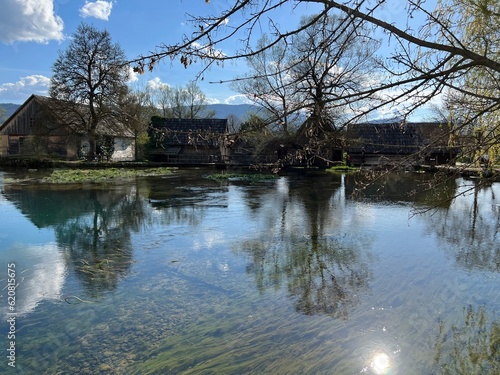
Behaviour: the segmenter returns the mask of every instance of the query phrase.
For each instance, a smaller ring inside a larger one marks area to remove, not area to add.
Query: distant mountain
[[[2,110],[4,111],[0,111],[0,123],[1,124],[15,112],[20,106],[21,105],[9,103],[0,103],[0,108],[4,109]],[[1,116],[2,115],[3,113],[3,116]]]
[[[237,118],[243,122],[250,113],[257,113],[262,110],[260,108],[250,104],[229,105],[227,104],[212,104],[206,106],[207,111],[215,111],[215,117],[223,119],[227,118],[233,114]]]
[[[367,122],[367,123],[372,124],[378,124],[397,123],[401,123],[405,119],[401,117],[394,117],[392,118],[388,118],[376,119],[368,121]]]

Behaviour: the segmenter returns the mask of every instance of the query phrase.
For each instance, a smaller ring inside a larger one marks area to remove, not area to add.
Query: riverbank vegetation
[[[35,173],[37,171],[32,170],[33,173],[21,178],[9,178],[4,181],[10,183],[35,182],[57,184],[92,182],[103,182],[122,179],[127,179],[137,177],[166,175],[172,173],[172,168],[160,167],[162,168],[135,169],[117,168],[89,169],[55,169],[50,174],[42,176]]]
[[[334,173],[339,173],[354,172],[359,171],[359,168],[351,166],[349,166],[345,164],[340,164],[342,165],[336,165],[326,169],[327,172]]]

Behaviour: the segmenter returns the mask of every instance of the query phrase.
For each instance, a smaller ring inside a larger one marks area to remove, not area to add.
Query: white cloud
[[[196,42],[191,43],[192,48],[201,52],[207,56],[217,59],[217,58],[221,58],[225,57],[225,54],[221,51],[223,50],[216,49],[211,46],[205,45],[207,46],[204,46],[197,42]]]
[[[228,97],[224,99],[225,104],[235,105],[240,104],[253,104],[245,95],[241,94],[236,94],[238,95],[233,95]]]
[[[220,104],[220,100],[216,98],[207,97],[206,99],[206,103],[210,105],[211,104]]]
[[[127,83],[133,83],[139,81],[139,78],[140,74],[136,73],[132,67],[129,67],[128,70],[128,78]]]
[[[98,1],[92,2],[86,1],[85,5],[80,9],[80,16],[84,18],[91,17],[103,20],[108,20],[111,13],[112,7],[113,5],[111,1],[96,0]]]
[[[161,82],[161,80],[159,77],[155,77],[147,82],[147,86],[151,89],[153,90],[162,89],[171,86],[167,83]]]
[[[0,13],[0,39],[3,43],[10,44],[17,41],[25,42],[30,41],[41,43],[46,43],[51,40],[61,40],[64,38],[63,31],[64,25],[62,19],[58,16],[54,14],[54,0],[4,0],[2,3],[2,9]]]
[[[29,76],[23,77],[18,81],[13,83],[8,83],[0,84],[0,102],[18,102],[26,100],[31,94],[43,95],[47,95],[50,82],[50,78],[40,75],[33,75]]]

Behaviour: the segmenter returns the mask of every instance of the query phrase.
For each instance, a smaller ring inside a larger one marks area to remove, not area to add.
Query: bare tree
[[[283,41],[247,59],[252,71],[247,75],[236,80],[234,86],[251,100],[265,107],[270,115],[269,124],[281,124],[285,136],[290,135],[289,120],[295,116],[300,119],[308,118],[295,133],[309,154],[314,158],[319,156],[327,159],[331,156],[327,149],[332,147],[332,141],[341,143],[339,130],[343,128],[343,123],[361,113],[367,99],[374,100],[373,95],[369,95],[363,100],[352,101],[339,99],[347,94],[361,91],[377,69],[377,62],[373,56],[379,45],[378,41],[370,36],[370,31],[361,24],[354,27],[348,19],[333,15],[326,15],[314,24],[302,30],[291,38],[287,44]],[[269,37],[265,36],[258,42],[258,48],[269,42]],[[310,19],[316,16],[302,18],[300,25],[308,24]]]
[[[374,54],[379,45],[378,41],[369,36],[370,32],[361,24],[352,24],[348,18],[325,15],[310,26],[301,31],[292,38],[291,49],[290,69],[301,109],[306,109],[311,120],[309,132],[314,133],[322,133],[329,129],[342,126],[342,122],[362,112],[361,108],[366,105],[365,98],[374,99],[373,94],[358,98],[355,102],[349,99],[344,99],[361,91],[376,71],[377,64],[374,58]],[[307,25],[314,16],[303,18],[301,25]]]
[[[61,52],[53,66],[53,75],[49,92],[50,96],[57,100],[52,101],[52,115],[60,119],[60,123],[67,125],[76,133],[82,133],[87,136],[90,146],[88,152],[89,156],[96,154],[96,141],[98,125],[109,126],[115,122],[111,120],[117,116],[118,99],[127,91],[126,81],[128,77],[125,54],[118,44],[113,44],[109,32],[98,30],[92,26],[82,23],[74,34],[71,42],[66,50]]]
[[[253,56],[274,46],[281,41],[288,42],[292,36],[315,25],[331,13],[336,11],[344,14],[352,25],[357,26],[362,22],[370,23],[376,30],[381,30],[393,40],[393,44],[402,48],[394,51],[390,60],[407,69],[392,72],[394,80],[381,82],[353,95],[360,97],[369,93],[401,87],[402,94],[387,97],[385,104],[400,100],[405,94],[421,98],[410,110],[428,100],[446,86],[449,79],[457,77],[459,72],[463,72],[473,66],[482,67],[498,72],[500,68],[500,63],[491,55],[485,55],[471,49],[453,34],[458,30],[448,27],[447,23],[441,21],[439,13],[434,14],[432,9],[425,8],[426,3],[420,0],[408,0],[406,6],[408,18],[420,16],[426,18],[417,30],[405,29],[383,19],[377,17],[377,11],[389,1],[357,0],[346,5],[342,2],[330,0],[284,0],[273,2],[265,1],[241,0],[216,15],[200,17],[193,16],[191,20],[196,27],[195,31],[177,44],[160,46],[157,51],[134,60],[136,64],[136,70],[153,69],[156,63],[163,58],[179,58],[183,65],[188,66],[194,61],[204,61],[208,67],[213,64]],[[319,14],[289,31],[280,29],[273,21],[258,23],[271,13],[289,6],[295,7],[312,3],[320,4],[325,7]],[[263,24],[268,24],[273,37],[259,49],[252,48],[252,37]],[[232,54],[225,50],[224,54],[216,52],[221,44],[231,38],[236,42],[242,35],[246,36]],[[237,15],[245,15],[241,24],[228,26],[226,19]],[[434,52],[433,64],[424,66],[424,52]],[[470,3],[480,12],[483,1],[474,1]],[[427,30],[432,30],[432,37],[424,33],[423,26],[428,26]],[[427,95],[423,97],[424,89],[435,88]],[[415,60],[418,53],[421,57]],[[437,38],[438,34],[444,37]],[[343,98],[352,97],[352,94]],[[457,62],[449,64],[452,60]]]
[[[196,82],[193,81],[187,84],[185,87],[179,86],[173,88],[166,84],[162,85],[154,90],[152,96],[153,105],[161,109],[161,115],[166,118],[186,118],[191,119],[203,117],[206,118],[211,118],[215,116],[214,112],[207,111],[207,98]]]
[[[183,103],[179,104],[185,104],[178,107],[184,109],[186,113],[186,117],[191,119],[203,117],[208,118],[216,116],[214,112],[207,112],[207,98],[204,93],[194,81],[188,83],[185,88],[182,92]]]
[[[265,50],[258,54],[247,57],[247,63],[250,69],[250,72],[241,77],[237,77],[232,85],[235,90],[243,94],[257,105],[263,107],[270,116],[266,121],[270,124],[278,124],[279,128],[287,135],[289,134],[291,125],[297,125],[300,117],[300,103],[295,102],[297,99],[296,90],[292,84],[292,78],[290,74],[288,61],[290,56],[286,44],[282,42],[275,45],[271,48]],[[269,43],[269,37],[264,34],[257,44],[257,50]]]
[[[171,116],[170,109],[170,105],[172,94],[172,88],[167,84],[162,84],[149,91],[151,91],[150,97],[151,103],[154,106],[159,110],[162,117],[166,118]]]

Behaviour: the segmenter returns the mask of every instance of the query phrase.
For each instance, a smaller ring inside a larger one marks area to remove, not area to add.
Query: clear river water
[[[219,181],[205,178],[215,170],[178,170],[169,175],[102,184],[50,185],[5,182],[20,173],[0,171],[0,348],[0,374],[447,374],[498,374],[500,366],[500,183],[479,186],[477,181],[460,178],[439,181],[440,186],[429,190],[434,175],[409,173],[385,175],[364,186],[364,176],[333,174],[289,175],[261,181]]]

